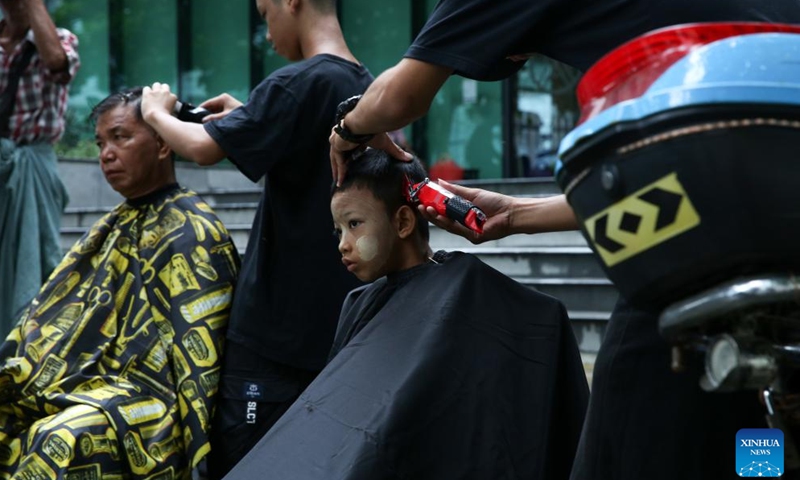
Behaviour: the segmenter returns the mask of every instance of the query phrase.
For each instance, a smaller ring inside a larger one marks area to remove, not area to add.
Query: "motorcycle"
[[[580,220],[583,233],[610,279],[633,305],[660,309],[659,328],[663,337],[673,345],[672,369],[683,369],[687,355],[699,351],[705,358],[705,374],[698,381],[706,391],[753,390],[759,392],[770,425],[785,432],[785,469],[800,469],[800,327],[800,167],[795,148],[800,139],[800,26],[739,22],[683,25],[659,30],[635,39],[607,55],[587,72],[577,90],[582,115],[578,126],[562,142],[559,155],[563,163],[555,176]]]

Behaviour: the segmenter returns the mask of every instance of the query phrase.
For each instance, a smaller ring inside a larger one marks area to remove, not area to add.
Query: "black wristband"
[[[364,144],[373,138],[375,134],[355,134],[348,129],[344,123],[344,118],[346,114],[353,110],[361,98],[361,95],[356,95],[341,102],[337,107],[334,130],[342,139],[349,142],[359,144]]]

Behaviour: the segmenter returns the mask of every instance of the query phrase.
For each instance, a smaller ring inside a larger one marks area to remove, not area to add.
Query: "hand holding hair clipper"
[[[203,118],[210,114],[211,112],[202,107],[198,107],[188,103],[184,103],[180,101],[176,101],[172,114],[182,121],[196,123],[202,123]]]
[[[408,201],[414,203],[432,207],[440,214],[455,221],[480,234],[483,234],[483,226],[487,218],[482,210],[467,200],[445,189],[436,183],[432,182],[428,178],[414,185],[407,176],[405,183],[405,196]]]

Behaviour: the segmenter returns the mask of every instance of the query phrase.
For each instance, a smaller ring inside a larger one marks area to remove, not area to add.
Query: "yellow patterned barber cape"
[[[0,478],[81,480],[137,478],[158,479],[186,478],[209,450],[208,432],[218,380],[223,339],[240,259],[228,233],[211,209],[196,194],[175,185],[137,201],[123,203],[104,217],[73,247],[49,279],[0,350]]]

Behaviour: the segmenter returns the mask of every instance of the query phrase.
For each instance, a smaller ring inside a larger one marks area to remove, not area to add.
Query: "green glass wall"
[[[94,157],[93,127],[85,120],[92,106],[111,92],[129,86],[150,84],[155,81],[167,82],[183,100],[196,103],[226,91],[244,102],[252,88],[269,74],[288,63],[271,49],[265,39],[267,28],[257,13],[254,0],[47,0],[56,24],[70,29],[79,36],[82,66],[71,88],[66,133],[57,148],[61,156]],[[545,58],[534,58],[510,84],[512,95],[504,97],[503,82],[483,83],[455,76],[448,80],[436,96],[427,116],[404,132],[407,142],[429,165],[450,158],[463,169],[467,178],[500,178],[504,172],[520,175],[548,174],[559,139],[573,126],[578,114],[573,92],[579,74]],[[435,5],[437,0],[338,0],[339,15],[346,40],[356,57],[376,76],[399,61]],[[503,138],[513,139],[505,156]],[[504,118],[513,131],[503,132]]]
[[[453,76],[437,95],[423,123],[422,133],[425,137],[424,151],[418,152],[429,165],[451,158],[466,171],[468,177],[492,178],[502,176],[501,83],[480,83]],[[401,59],[415,36],[415,30],[422,26],[413,24],[413,5],[411,0],[398,1],[384,0],[344,0],[340,10],[342,27],[347,41],[354,54],[376,75],[393,66]],[[425,17],[435,6],[435,0],[424,0]],[[407,128],[403,131],[412,144],[411,129]]]
[[[82,65],[72,83],[66,117],[66,129],[58,148],[60,153],[66,153],[73,157],[95,157],[96,153],[93,141],[87,139],[93,138],[93,128],[86,120],[92,107],[108,94],[110,86],[109,53],[109,12],[107,0],[84,0],[63,2],[53,10],[53,18],[56,25],[69,29],[79,37],[79,50]]]
[[[342,3],[339,11],[342,27],[346,40],[354,55],[369,68],[375,76],[396,64],[402,57],[412,40],[411,7],[411,0],[347,0]]]
[[[436,96],[429,112],[427,120],[428,155],[430,164],[451,159],[465,170],[465,178],[498,178],[502,176],[502,132],[501,83],[483,83],[455,76],[450,78]]]
[[[242,101],[246,101],[250,88],[250,47],[251,41],[249,29],[251,0],[226,0],[223,5],[217,0],[191,0],[189,55],[188,69],[181,73],[181,84],[186,101],[196,103],[225,92]]]
[[[429,165],[451,159],[465,170],[465,178],[502,178],[502,84],[498,82],[478,82],[453,75],[445,84],[436,96],[428,114],[426,128]],[[426,0],[427,15],[433,10],[437,0]]]
[[[385,70],[393,66],[402,58],[412,39],[412,0],[387,1],[383,0],[347,0],[341,2],[339,13],[341,25],[348,45],[353,53],[370,71],[376,77]],[[410,149],[413,138],[409,126],[396,134],[395,140],[400,142],[405,148]]]
[[[514,120],[515,158],[508,160],[515,163],[512,170],[528,177],[552,176],[557,159],[557,150],[561,140],[576,124],[579,114],[575,92],[581,73],[575,69],[543,56],[533,56],[518,74],[516,80],[517,90]]]
[[[176,2],[160,0],[124,0],[117,2],[110,2],[117,8],[112,8],[111,15],[112,26],[118,28],[120,34],[118,51],[114,57],[116,68],[112,70],[119,77],[114,80],[117,84],[126,86],[149,85],[156,81],[176,86],[178,79],[178,46],[177,23],[178,15]]]

